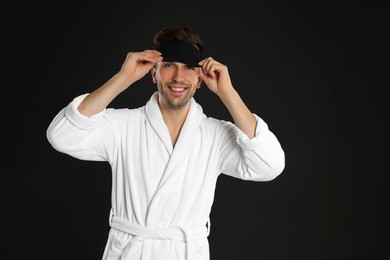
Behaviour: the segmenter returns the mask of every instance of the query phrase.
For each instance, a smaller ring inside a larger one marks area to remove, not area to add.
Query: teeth
[[[172,90],[177,91],[182,91],[185,89],[183,88],[177,88],[171,87]]]

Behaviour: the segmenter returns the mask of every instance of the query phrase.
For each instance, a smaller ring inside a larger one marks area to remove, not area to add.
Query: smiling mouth
[[[179,92],[185,90],[185,88],[174,87],[170,87],[171,90],[178,91]]]
[[[175,92],[182,92],[186,90],[188,88],[186,87],[172,86],[168,86],[170,90],[174,91]]]

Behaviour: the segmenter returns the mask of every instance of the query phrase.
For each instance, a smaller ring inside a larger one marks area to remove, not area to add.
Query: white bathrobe
[[[108,161],[112,169],[112,206],[109,221],[111,227],[102,260],[173,260],[186,259],[209,260],[208,236],[210,227],[209,216],[212,206],[217,178],[222,173],[244,180],[261,181],[271,181],[284,170],[284,153],[279,142],[263,120],[255,114],[257,124],[255,137],[250,139],[232,123],[205,116],[200,105],[192,98],[190,102],[190,109],[175,146],[173,147],[168,129],[164,122],[158,103],[158,92],[155,92],[145,106],[135,109],[117,109],[109,108],[91,117],[82,116],[76,108],[87,94],[78,96],[56,115],[47,130],[47,137],[52,146],[57,150],[79,159],[97,161]]]

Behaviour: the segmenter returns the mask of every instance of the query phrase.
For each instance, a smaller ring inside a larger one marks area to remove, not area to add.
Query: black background
[[[331,4],[325,1],[302,2],[290,1],[249,2],[203,1],[88,1],[14,2],[2,8],[2,53],[6,60],[1,95],[2,126],[1,220],[1,259],[101,259],[109,230],[108,219],[110,206],[111,178],[109,165],[102,162],[81,161],[55,151],[46,140],[46,130],[53,117],[77,95],[93,91],[118,71],[127,53],[151,48],[153,33],[167,25],[181,24],[193,26],[204,40],[206,54],[227,65],[234,85],[250,109],[264,119],[280,141],[286,154],[286,168],[280,176],[271,182],[246,182],[223,175],[219,178],[211,218],[210,250],[212,259],[310,260],[385,259],[389,256],[386,209],[388,205],[386,194],[388,167],[388,117],[385,90],[389,86],[388,59],[388,24],[389,6],[383,1],[350,2],[340,1]],[[110,107],[136,107],[144,105],[156,88],[147,76],[114,100]],[[203,85],[195,96],[207,115],[222,119],[232,120],[220,100]]]

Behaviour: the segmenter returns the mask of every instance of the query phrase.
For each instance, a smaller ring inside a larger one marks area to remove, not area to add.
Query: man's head
[[[166,27],[156,33],[153,40],[156,49],[162,53],[163,61],[157,63],[152,69],[153,82],[157,84],[159,91],[159,100],[160,104],[173,109],[179,109],[185,107],[200,86],[202,81],[199,72],[198,62],[203,59],[203,43],[199,36],[191,27],[185,26],[173,26]]]

